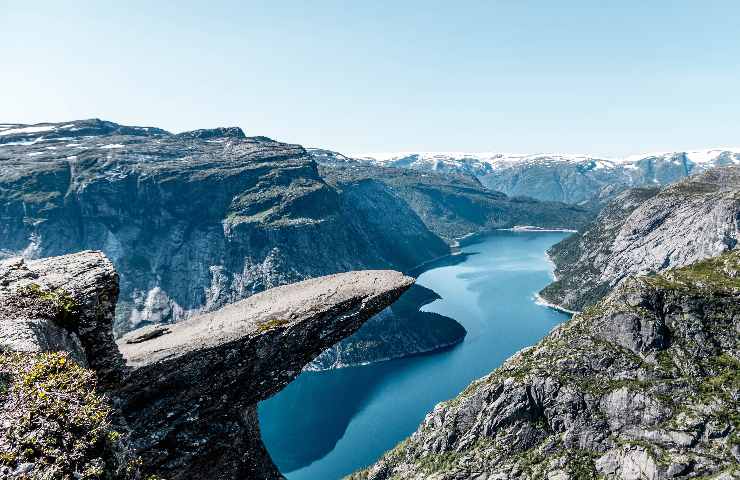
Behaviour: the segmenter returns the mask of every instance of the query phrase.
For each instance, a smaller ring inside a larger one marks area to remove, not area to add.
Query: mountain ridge
[[[370,154],[366,156],[358,155],[345,155],[321,149],[308,149],[318,163],[329,165],[377,165],[473,176],[489,189],[502,192],[512,196],[529,196],[540,200],[573,203],[588,202],[599,196],[604,189],[624,188],[648,185],[665,185],[716,166],[740,165],[740,148],[711,149],[669,152],[634,155],[616,159],[584,154],[526,154],[443,152]]]

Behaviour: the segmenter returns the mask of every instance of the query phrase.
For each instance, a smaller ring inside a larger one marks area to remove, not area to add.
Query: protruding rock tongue
[[[125,385],[119,392],[124,412],[134,431],[134,443],[149,465],[175,478],[193,478],[192,473],[205,474],[216,465],[236,475],[266,475],[266,470],[274,469],[269,458],[245,458],[237,453],[243,448],[253,450],[261,442],[254,415],[254,405],[277,392],[298,375],[303,367],[325,349],[354,332],[370,317],[392,303],[413,284],[414,279],[393,271],[357,271],[327,276],[272,289],[212,312],[164,328],[133,331],[118,341],[118,345],[130,369]]]

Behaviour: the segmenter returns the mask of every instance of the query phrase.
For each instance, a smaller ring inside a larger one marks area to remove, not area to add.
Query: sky
[[[237,125],[249,135],[265,135],[279,140],[348,153],[396,151],[437,151],[566,152],[616,156],[644,152],[740,145],[740,1],[668,1],[433,1],[200,1],[42,1],[0,0],[0,123],[53,122],[95,117],[130,125],[155,126],[174,131]]]

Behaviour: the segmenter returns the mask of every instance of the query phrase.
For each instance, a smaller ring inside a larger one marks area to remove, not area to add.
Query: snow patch
[[[31,141],[23,141],[9,142],[0,144],[0,147],[5,146],[27,146],[32,145],[42,140],[43,138],[42,136]]]
[[[7,129],[0,132],[0,136],[4,136],[13,134],[34,133],[44,132],[54,130],[58,127],[53,126],[33,126],[18,128]]]

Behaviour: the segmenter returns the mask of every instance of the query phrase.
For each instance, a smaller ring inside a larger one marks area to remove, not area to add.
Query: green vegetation
[[[740,251],[734,250],[715,257],[700,261],[685,267],[668,270],[658,275],[644,278],[646,282],[660,288],[669,290],[694,291],[721,294],[730,294],[740,292]]]
[[[290,322],[285,319],[273,319],[260,323],[258,326],[258,333],[264,333],[278,327],[286,325]]]
[[[74,330],[77,326],[78,310],[78,306],[76,302],[67,292],[62,289],[50,290],[45,290],[37,284],[33,283],[22,288],[20,294],[39,301],[37,308],[43,309],[50,313],[56,323],[63,327]]]
[[[68,479],[111,480],[138,478],[139,464],[128,452],[124,443],[124,436],[113,427],[113,409],[107,398],[97,392],[95,373],[80,366],[64,352],[35,354],[13,353],[0,353],[0,375],[5,386],[0,399],[0,416],[10,419],[10,427],[0,434],[0,465],[13,469],[24,463],[31,463],[35,466],[25,477],[34,480]]]

